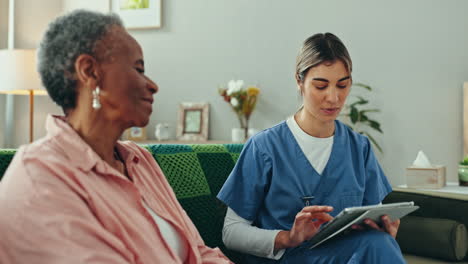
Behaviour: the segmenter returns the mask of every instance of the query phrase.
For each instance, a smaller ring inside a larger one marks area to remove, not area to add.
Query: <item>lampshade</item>
[[[29,107],[30,111],[29,126],[29,141],[33,142],[33,133],[34,99],[34,95],[43,95],[47,94],[45,89],[43,89],[39,76],[36,70],[36,50],[7,49],[9,50],[0,50],[0,93],[25,95],[29,95]]]
[[[29,95],[32,90],[34,95],[46,95],[47,93],[43,87],[40,80],[39,75],[36,70],[36,50],[32,49],[9,49],[5,50],[0,50],[0,93],[16,94]]]

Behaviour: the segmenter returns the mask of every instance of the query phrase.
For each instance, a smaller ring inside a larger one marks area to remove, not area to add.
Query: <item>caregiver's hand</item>
[[[389,234],[394,238],[396,238],[396,237],[400,223],[400,219],[398,219],[392,222],[390,218],[386,215],[382,215],[384,216],[381,216],[382,222],[381,226],[374,221],[370,219],[365,219],[363,225],[354,225],[353,224],[352,229],[358,230],[369,229],[367,228],[378,230],[383,232],[387,232]]]
[[[314,236],[318,231],[320,227],[323,223],[328,222],[334,218],[328,214],[334,209],[330,206],[307,206],[302,209],[296,216],[292,229],[288,231],[280,231],[275,239],[275,243],[274,247],[275,251],[285,248],[295,247]]]

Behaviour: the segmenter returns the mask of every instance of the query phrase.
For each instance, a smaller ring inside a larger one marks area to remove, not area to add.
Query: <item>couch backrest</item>
[[[1,180],[9,164],[13,158],[13,157],[16,152],[16,150],[12,149],[0,149],[0,180]]]
[[[173,189],[176,195],[178,200],[197,228],[206,244],[211,247],[218,247],[232,260],[237,263],[242,263],[242,256],[226,249],[222,241],[222,230],[226,208],[216,197],[217,194],[232,170],[239,156],[243,146],[242,144],[188,145],[147,145],[145,146],[152,154],[157,161]]]

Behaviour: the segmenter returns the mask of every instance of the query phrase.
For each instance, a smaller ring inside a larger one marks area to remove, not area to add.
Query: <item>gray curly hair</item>
[[[50,24],[40,44],[38,55],[38,70],[43,84],[52,100],[60,106],[65,111],[75,108],[76,104],[76,97],[77,93],[76,88],[77,82],[74,64],[78,56],[82,54],[88,54],[98,59],[96,52],[96,45],[109,31],[114,26],[124,27],[121,20],[116,14],[103,14],[95,12],[83,10],[77,10],[58,18]]]

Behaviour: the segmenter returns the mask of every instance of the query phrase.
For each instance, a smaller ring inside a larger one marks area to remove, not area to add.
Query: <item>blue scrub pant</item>
[[[305,263],[322,264],[364,264],[368,263],[373,264],[395,264],[406,263],[403,257],[399,246],[393,237],[386,233],[374,230],[358,231],[327,241],[313,249],[309,249],[307,245],[301,246],[287,250],[281,259],[277,261],[268,259],[251,256],[248,257],[248,263],[259,263],[270,264],[274,263],[289,264]]]

